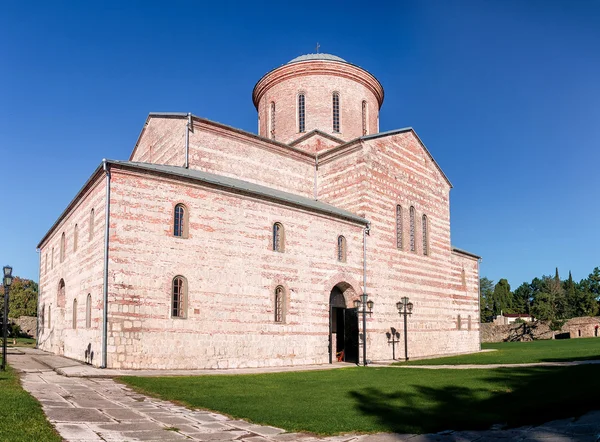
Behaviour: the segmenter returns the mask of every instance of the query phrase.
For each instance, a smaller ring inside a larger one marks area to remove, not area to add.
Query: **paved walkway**
[[[8,360],[11,366],[21,372],[22,386],[39,400],[48,418],[67,442],[130,441],[211,441],[276,442],[298,441],[305,442],[389,442],[408,441],[412,442],[433,441],[447,442],[454,441],[501,441],[518,440],[551,442],[566,441],[600,441],[600,411],[591,412],[581,417],[550,422],[536,427],[524,427],[508,430],[494,430],[474,432],[458,432],[448,431],[435,434],[416,435],[404,434],[346,435],[322,438],[307,434],[287,433],[278,428],[256,425],[240,420],[234,420],[220,414],[199,410],[191,410],[175,404],[141,395],[109,378],[63,376],[56,372],[78,364],[74,361],[50,355],[38,350],[28,349],[22,351],[10,350]],[[57,367],[56,371],[43,362],[51,362]]]

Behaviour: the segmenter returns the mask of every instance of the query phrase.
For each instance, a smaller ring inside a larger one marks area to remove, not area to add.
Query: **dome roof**
[[[310,54],[302,55],[293,59],[286,64],[305,61],[314,60],[325,60],[343,62],[347,63],[346,60],[334,55],[323,53],[314,53]]]

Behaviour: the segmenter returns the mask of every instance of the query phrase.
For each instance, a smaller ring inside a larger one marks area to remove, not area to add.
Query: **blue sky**
[[[149,111],[188,112],[254,132],[257,118],[250,96],[255,82],[266,72],[321,45],[321,52],[333,53],[372,72],[383,84],[386,94],[380,117],[381,131],[412,125],[455,186],[451,193],[452,244],[483,256],[480,274],[496,281],[505,276],[514,288],[536,276],[552,273],[557,265],[564,278],[570,269],[578,281],[600,265],[598,223],[600,217],[598,164],[600,159],[600,10],[599,1],[464,1],[366,2],[94,2],[4,2],[0,16],[0,180],[5,211],[0,221],[0,263],[11,263],[17,275],[38,280],[37,243],[103,158],[127,159]]]

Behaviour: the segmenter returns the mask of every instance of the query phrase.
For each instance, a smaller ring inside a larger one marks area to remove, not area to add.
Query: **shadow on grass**
[[[511,427],[541,424],[551,420],[578,416],[592,410],[600,408],[597,397],[600,390],[599,368],[592,365],[569,367],[532,367],[528,368],[485,370],[479,376],[475,373],[464,374],[470,378],[464,382],[478,387],[460,386],[446,386],[438,388],[416,384],[402,386],[404,392],[386,392],[376,388],[367,388],[350,392],[357,408],[361,413],[377,419],[380,425],[392,432],[403,433],[426,433],[444,430],[469,430],[486,429],[495,424],[505,424]]]

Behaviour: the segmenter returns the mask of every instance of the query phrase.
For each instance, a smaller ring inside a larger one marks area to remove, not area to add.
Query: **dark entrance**
[[[346,303],[342,291],[336,286],[332,291],[330,297],[330,334],[329,338],[330,346],[330,363],[334,361],[340,360],[345,362],[358,363],[359,332],[358,327],[358,313],[356,308],[346,308]]]

